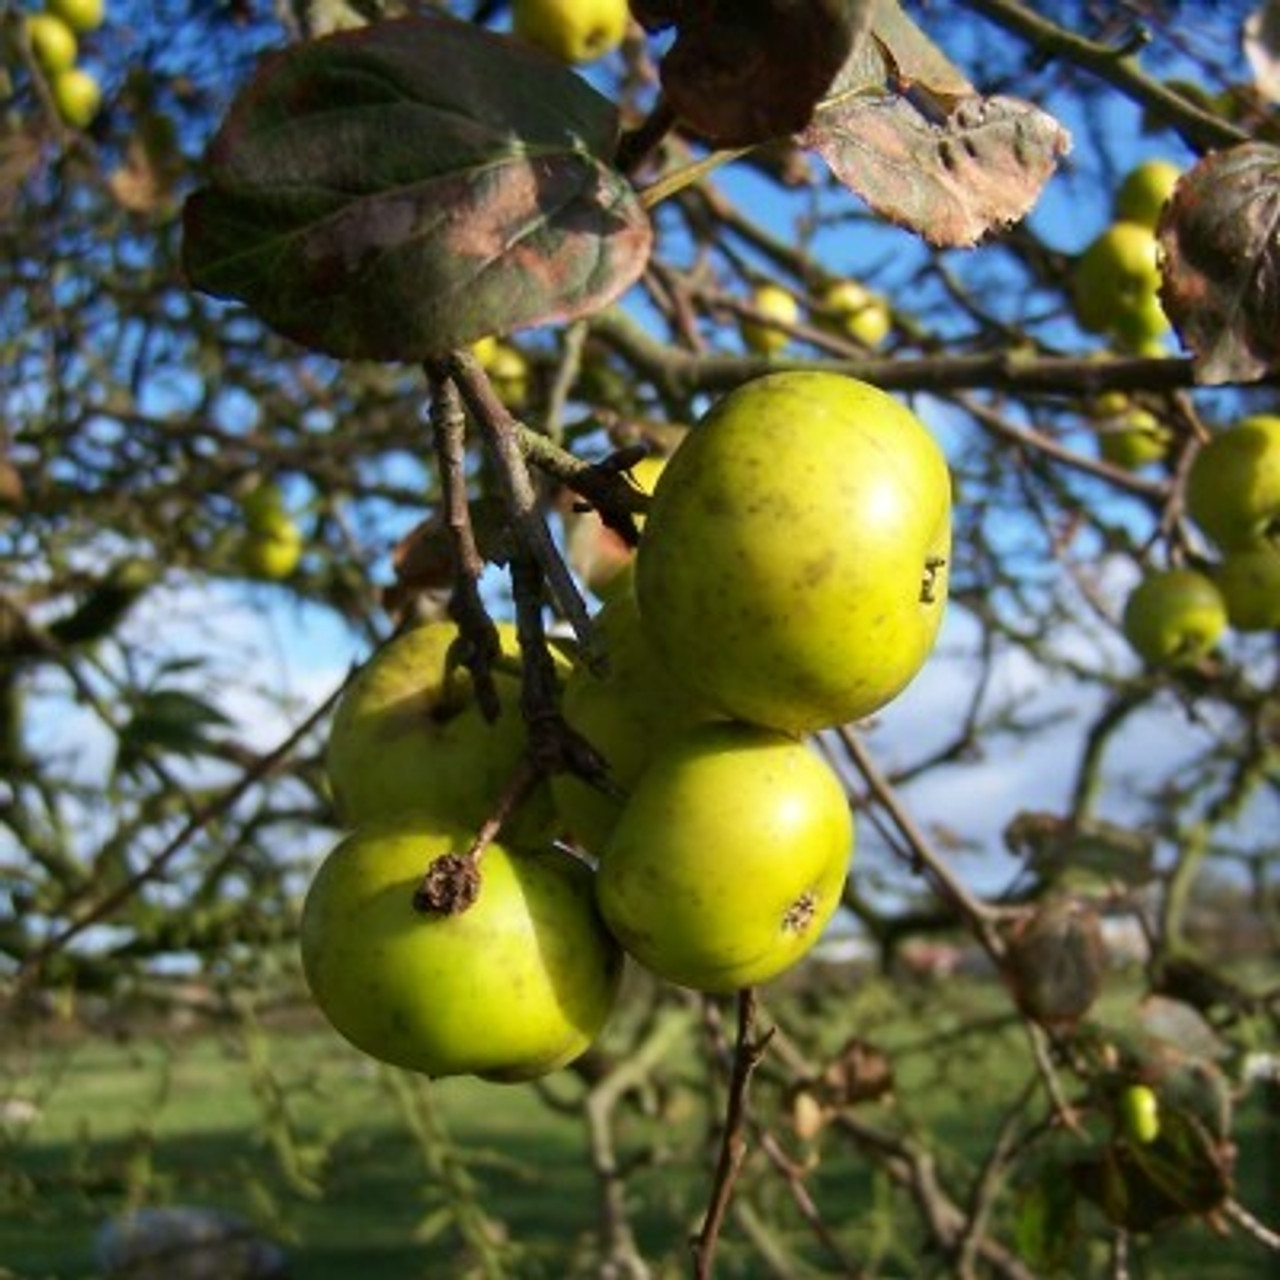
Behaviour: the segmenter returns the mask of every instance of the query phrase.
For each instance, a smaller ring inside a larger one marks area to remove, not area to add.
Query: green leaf
[[[1076,1239],[1077,1225],[1076,1211],[1077,1197],[1076,1188],[1057,1163],[1045,1167],[1019,1197],[1014,1224],[1014,1240],[1019,1255],[1039,1273],[1054,1273],[1065,1267],[1070,1258]]]
[[[184,266],[197,289],[243,302],[269,325],[310,348],[343,358],[413,361],[432,358],[494,332],[580,317],[610,303],[639,276],[650,252],[652,229],[630,183],[609,163],[619,132],[615,107],[570,70],[513,41],[458,20],[439,18],[386,22],[302,44],[268,60],[237,101],[209,151],[207,185],[191,197],[184,211]]]
[[[166,753],[190,757],[208,753],[214,743],[210,730],[228,727],[232,722],[220,711],[202,699],[181,690],[161,689],[144,693],[136,700],[131,718],[119,731],[115,769],[118,774],[134,772],[149,754]]]

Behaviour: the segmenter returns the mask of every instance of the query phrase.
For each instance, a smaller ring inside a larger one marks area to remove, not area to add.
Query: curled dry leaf
[[[1280,148],[1266,143],[1248,143],[1206,157],[1181,179],[1163,213],[1158,231],[1163,261],[1160,301],[1182,340],[1195,356],[1196,380],[1205,385],[1257,380],[1280,366],[1280,168]]]
[[[1017,1005],[1026,1016],[1046,1027],[1068,1029],[1091,1008],[1101,991],[1107,953],[1096,911],[1086,904],[1069,898],[1046,899],[1031,915],[1018,922],[1008,933],[1005,973]]]

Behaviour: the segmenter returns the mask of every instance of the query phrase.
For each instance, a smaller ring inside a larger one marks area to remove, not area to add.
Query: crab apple
[[[1151,666],[1174,666],[1192,663],[1207,654],[1219,640],[1228,625],[1226,606],[1219,588],[1206,576],[1192,569],[1174,568],[1151,574],[1132,591],[1126,602],[1122,623],[1124,634],[1136,652]]]
[[[596,875],[600,907],[610,931],[646,969],[674,983],[708,993],[725,993],[767,981],[795,965],[814,946],[839,904],[854,843],[854,827],[844,787],[831,768],[804,742],[757,726],[726,722],[697,726],[666,745],[643,772],[619,818]]]
[[[1152,159],[1140,163],[1127,174],[1117,191],[1114,203],[1114,213],[1117,220],[1130,222],[1155,229],[1159,221],[1161,213],[1182,174],[1181,168],[1170,160]]]
[[[86,129],[97,116],[102,100],[101,89],[97,80],[91,73],[79,67],[72,67],[53,76],[50,85],[50,91],[59,115],[65,124],[76,129]]]
[[[1270,543],[1260,543],[1253,547],[1232,551],[1226,554],[1216,571],[1215,580],[1224,600],[1230,626],[1241,631],[1263,631],[1280,629],[1280,549]]]
[[[78,47],[75,33],[62,19],[50,13],[42,12],[29,15],[24,21],[26,35],[34,58],[46,76],[53,77],[70,70],[76,62]]]
[[[614,1004],[623,965],[622,952],[604,928],[594,902],[591,875],[585,866],[561,852],[519,853],[491,844],[483,852],[475,901],[451,914],[426,912],[415,907],[415,892],[428,868],[437,869],[443,858],[468,846],[466,831],[418,818],[367,825],[346,836],[322,863],[307,893],[299,931],[305,977],[318,1006],[337,1031],[358,1048],[381,1061],[436,1077],[469,1074],[501,1082],[523,1081],[550,1072],[579,1056],[600,1033]]]
[[[749,381],[718,402],[688,437],[659,479],[636,560],[636,587],[643,628],[675,675],[727,716],[799,734],[862,718],[884,706],[910,682],[931,652],[944,614],[950,546],[950,477],[943,453],[917,417],[893,398],[868,384],[827,372],[784,372]]]
[[[892,328],[892,314],[884,299],[858,281],[845,279],[835,282],[823,291],[820,298],[821,312],[817,320],[820,326],[838,335],[850,338],[861,345],[871,349],[880,347]]]
[[[714,710],[681,684],[658,657],[641,628],[630,574],[625,574],[618,590],[612,593],[594,621],[594,629],[608,654],[608,672],[598,676],[585,666],[577,667],[566,683],[562,705],[565,720],[602,754],[608,764],[610,780],[623,792],[629,791],[652,758],[664,745],[694,725],[715,718]],[[570,773],[559,773],[551,779],[552,794],[567,832],[597,857],[601,855],[624,807],[622,801]]]
[[[743,344],[754,353],[764,355],[776,354],[784,349],[791,340],[787,327],[795,324],[800,319],[800,307],[794,295],[781,286],[767,283],[755,289],[751,298],[752,306],[764,319],[741,318],[739,326]]]
[[[1137,348],[1166,332],[1170,325],[1160,305],[1158,294],[1160,275],[1158,246],[1153,230],[1136,222],[1114,222],[1090,243],[1077,260],[1071,282],[1074,307],[1078,322],[1088,331],[1113,335],[1127,348]]]
[[[1246,418],[1218,434],[1197,454],[1187,474],[1186,501],[1188,513],[1205,534],[1224,550],[1244,549],[1280,530],[1280,416],[1258,415]]]
[[[565,62],[584,63],[603,57],[619,47],[626,33],[629,16],[627,0],[514,0],[512,7],[513,29],[518,36]]]
[[[417,811],[439,821],[476,829],[491,816],[519,766],[527,747],[526,727],[520,711],[519,649],[514,626],[498,624],[503,656],[492,674],[501,709],[495,722],[484,719],[469,670],[456,661],[459,630],[452,622],[436,621],[408,630],[380,649],[353,680],[335,711],[326,752],[327,770],[340,820],[351,827],[381,817]],[[538,842],[552,834],[555,822],[549,787],[541,782],[514,814],[507,835],[514,844]],[[568,672],[569,661],[556,653],[562,675]]]

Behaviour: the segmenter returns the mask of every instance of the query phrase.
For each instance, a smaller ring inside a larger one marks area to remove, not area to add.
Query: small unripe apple
[[[514,0],[512,7],[513,29],[518,36],[565,62],[582,63],[601,58],[619,47],[626,33],[629,17],[628,0]]]
[[[51,93],[61,119],[71,128],[84,129],[93,122],[101,106],[101,89],[95,77],[83,68],[73,67],[54,76],[50,84]]]
[[[669,981],[704,992],[724,993],[771,980],[798,962],[813,947],[839,904],[854,842],[854,828],[847,797],[838,776],[809,746],[783,734],[737,722],[700,725],[668,743],[645,769],[619,819],[597,872],[597,892],[604,918],[612,933],[643,966]]]
[[[766,319],[760,320],[742,317],[739,324],[741,336],[745,346],[755,354],[770,355],[783,351],[791,339],[786,327],[796,324],[800,317],[800,307],[795,297],[783,287],[765,283],[754,290],[751,299],[752,307]],[[781,328],[765,321],[777,321]]]
[[[786,372],[748,381],[718,402],[682,443],[658,482],[636,560],[636,588],[643,626],[661,657],[678,677],[727,716],[800,734],[862,718],[883,707],[913,679],[932,650],[945,609],[950,541],[950,478],[945,458],[923,423],[888,394],[854,379],[826,372]]]
[[[499,399],[511,412],[518,412],[527,406],[529,399],[530,381],[528,360],[517,346],[489,335],[472,344],[472,353],[488,376]]]
[[[1258,415],[1243,420],[1214,436],[1196,456],[1187,474],[1186,503],[1189,516],[1223,550],[1243,549],[1280,531],[1280,416]]]
[[[1228,618],[1222,595],[1211,579],[1195,570],[1176,568],[1150,574],[1134,589],[1127,600],[1123,616],[1123,633],[1137,653],[1151,666],[1176,666],[1194,662],[1209,653],[1227,628]]]
[[[1138,347],[1168,330],[1170,324],[1160,305],[1158,293],[1160,278],[1158,243],[1151,228],[1132,222],[1115,222],[1091,242],[1077,260],[1072,279],[1072,295],[1076,317],[1084,329],[1113,336],[1128,348]]]
[[[357,1047],[379,1060],[435,1077],[470,1074],[501,1082],[523,1081],[550,1072],[579,1056],[600,1033],[612,1008],[622,972],[622,953],[604,928],[594,904],[591,875],[585,866],[558,852],[521,854],[490,844],[479,863],[479,890],[470,906],[448,915],[417,910],[414,895],[426,871],[467,847],[471,835],[462,829],[414,819],[364,826],[344,839],[320,866],[307,895],[299,930],[303,967],[315,1001],[336,1030]]]
[[[1224,599],[1230,625],[1239,631],[1263,631],[1280,629],[1280,548],[1270,543],[1261,543],[1256,546],[1227,553],[1217,570],[1215,579]]]
[[[1131,1142],[1142,1145],[1147,1145],[1155,1141],[1160,1132],[1159,1102],[1156,1093],[1146,1084],[1129,1084],[1120,1094],[1119,1107],[1122,1131]]]
[[[278,582],[289,578],[295,571],[301,559],[305,544],[301,531],[286,512],[280,511],[273,519],[261,519],[257,526],[246,530],[240,543],[238,557],[241,568],[251,577],[267,581]]]
[[[1155,229],[1159,221],[1160,215],[1182,173],[1180,167],[1169,160],[1153,159],[1141,163],[1128,173],[1117,191],[1114,203],[1114,212],[1116,220],[1129,222]]]
[[[1167,458],[1172,435],[1151,410],[1133,404],[1123,393],[1110,393],[1100,398],[1094,412],[1094,417],[1098,427],[1098,446],[1101,457],[1113,465],[1132,471]]]
[[[25,20],[25,30],[34,58],[47,77],[54,77],[73,68],[77,57],[78,47],[75,33],[62,19],[48,12],[40,12],[28,16]]]
[[[105,17],[105,0],[47,0],[46,7],[49,12],[57,16],[76,32],[87,33],[97,29],[102,25]]]
[[[835,333],[852,338],[856,342],[870,349],[880,348],[892,327],[892,313],[883,298],[856,280],[840,280],[829,286],[820,297],[821,311],[817,320],[821,326]]]

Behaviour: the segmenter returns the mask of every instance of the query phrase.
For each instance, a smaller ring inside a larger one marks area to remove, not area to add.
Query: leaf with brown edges
[[[1259,379],[1280,366],[1280,148],[1266,143],[1249,143],[1208,156],[1182,177],[1163,212],[1158,231],[1163,260],[1160,301],[1181,338],[1194,355],[1197,382],[1208,385]]]

